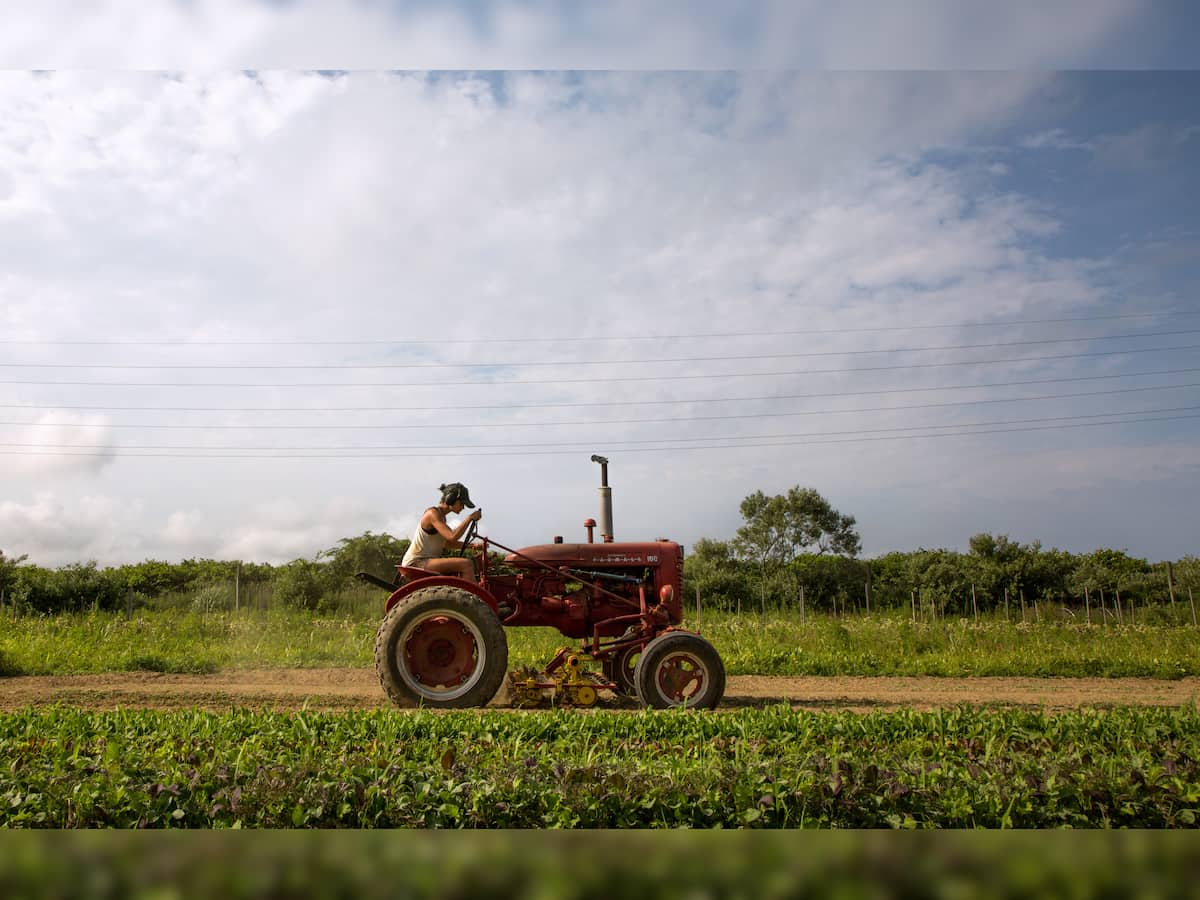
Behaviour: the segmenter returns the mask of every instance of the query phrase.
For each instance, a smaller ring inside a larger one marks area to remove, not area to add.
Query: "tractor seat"
[[[437,573],[413,567],[396,566],[397,573],[394,579],[389,582],[370,573],[364,572],[355,573],[355,578],[387,591],[392,592],[407,583],[436,575]]]
[[[409,582],[425,578],[436,576],[438,573],[419,568],[407,566],[401,566],[396,566],[397,574],[394,586],[398,588]]]

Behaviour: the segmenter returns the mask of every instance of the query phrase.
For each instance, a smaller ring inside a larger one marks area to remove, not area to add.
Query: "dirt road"
[[[864,710],[906,708],[924,709],[961,704],[1046,709],[1125,706],[1196,706],[1200,700],[1200,678],[1165,681],[1150,679],[1057,678],[802,677],[733,676],[729,679],[722,709],[787,703],[797,708]],[[233,670],[202,676],[141,673],[0,678],[0,711],[55,704],[91,709],[136,708],[168,709],[199,708],[219,711],[234,706],[258,708],[344,710],[390,708],[372,669],[315,669]],[[636,708],[633,703],[603,693],[601,705],[613,708]],[[505,690],[490,705],[508,706]]]

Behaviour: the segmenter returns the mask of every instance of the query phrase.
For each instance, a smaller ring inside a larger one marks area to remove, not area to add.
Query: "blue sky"
[[[983,530],[1082,552],[1106,545],[1158,560],[1193,554],[1200,471],[1200,364],[1197,294],[1197,72],[1172,70],[1176,8],[1117,1],[1019,6],[1001,23],[983,6],[926,4],[903,21],[856,6],[757,5],[749,24],[687,19],[622,3],[591,33],[571,24],[595,14],[550,3],[491,3],[491,31],[470,24],[479,8],[361,3],[257,6],[92,4],[76,18],[88,27],[51,42],[55,21],[15,23],[0,58],[32,53],[56,71],[34,76],[21,61],[0,77],[0,548],[45,564],[211,556],[277,562],[311,555],[367,528],[406,536],[442,481],[466,481],[492,536],[511,546],[582,536],[582,519],[595,515],[596,451],[610,457],[618,537],[730,538],[744,495],[811,485],[860,522],[866,555],[934,546],[962,548]],[[849,40],[863,22],[917,33],[930,62],[909,73],[878,34]],[[860,60],[863,46],[877,46],[880,71],[828,71],[829,62]],[[1080,61],[1097,68],[1118,47],[1113,66],[1159,66],[1157,71],[1057,71]],[[946,71],[968,49],[988,71]],[[434,75],[400,64],[415,52],[441,70]],[[800,68],[780,36],[802,33]],[[747,60],[763,60],[753,71],[701,71]],[[646,68],[652,56],[681,71],[602,71]],[[565,46],[580,61],[559,72]]]

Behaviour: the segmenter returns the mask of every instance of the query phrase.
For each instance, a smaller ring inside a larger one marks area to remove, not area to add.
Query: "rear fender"
[[[390,595],[385,604],[385,614],[404,598],[418,590],[429,587],[445,585],[458,588],[473,594],[479,598],[496,612],[498,604],[493,595],[477,583],[453,576],[431,576],[412,581],[402,586]]]

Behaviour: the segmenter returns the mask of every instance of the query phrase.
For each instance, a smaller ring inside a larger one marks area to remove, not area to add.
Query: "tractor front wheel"
[[[413,592],[391,608],[378,630],[375,646],[375,664],[380,681],[389,698],[402,707],[421,705],[436,708],[459,708],[483,706],[495,695],[505,677],[508,654],[507,639],[502,625],[490,606],[468,591],[449,586],[435,586]]]
[[[661,709],[678,707],[695,708],[714,708],[722,698],[725,687],[725,673],[723,663],[714,647],[698,635],[681,631],[662,634],[647,644],[638,660],[634,675],[638,699],[647,707]]]

